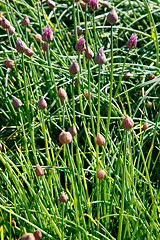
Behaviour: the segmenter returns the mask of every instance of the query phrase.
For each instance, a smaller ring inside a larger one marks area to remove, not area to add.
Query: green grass
[[[1,240],[21,239],[22,235],[27,232],[33,232],[37,229],[41,230],[44,239],[107,239],[114,240],[119,239],[156,240],[160,238],[160,148],[160,108],[159,43],[160,33],[159,14],[160,8],[159,1],[136,0],[122,1],[117,0],[109,2],[109,8],[103,8],[99,1],[99,9],[93,14],[86,6],[86,11],[81,8],[80,2],[69,1],[57,2],[54,9],[49,8],[46,1],[29,0],[4,2],[0,0],[0,9],[15,28],[15,35],[9,36],[8,31],[0,27],[0,141],[3,147],[0,153],[0,232]],[[75,51],[74,47],[78,38],[77,34],[69,36],[68,31],[73,32],[77,25],[82,27],[86,42],[95,54],[103,47],[107,61],[101,67],[96,64],[94,58],[89,61],[81,54]],[[43,29],[47,24],[51,25],[54,34],[50,49],[42,55],[42,41],[37,43],[32,34],[43,34]],[[78,132],[70,144],[63,145],[59,142],[58,137],[61,131],[66,131],[74,123]],[[18,36],[34,51],[33,57],[29,57],[16,51],[16,42]],[[114,5],[119,21],[112,27],[107,21],[107,15]],[[122,126],[122,120],[128,114],[134,121],[134,126],[131,130],[125,131]],[[126,47],[126,43],[134,32],[138,37],[137,47],[129,51]],[[81,69],[76,76],[71,76],[68,69],[71,63],[76,59]],[[62,86],[67,92],[68,103],[62,105],[58,96],[58,90]],[[106,139],[105,146],[99,147],[96,143],[96,136],[99,131]],[[18,110],[11,105],[13,96],[18,97],[24,103]],[[37,108],[37,103],[42,95],[47,102],[47,108],[43,111]],[[35,170],[38,163],[45,171],[45,176],[37,177]],[[27,28],[20,24],[26,13],[30,19],[30,23]],[[14,61],[13,69],[6,69],[5,62],[8,57]],[[102,180],[98,179],[96,174],[99,168],[105,170],[105,176]],[[84,96],[84,88],[94,96],[87,101]],[[67,202],[63,204],[59,198],[63,191],[67,196]],[[131,72],[131,78],[123,78],[123,72]],[[77,88],[74,83],[77,78],[83,84]],[[149,125],[147,130],[143,131],[143,124],[146,120]],[[16,228],[11,226],[11,218],[17,222]],[[152,101],[152,109],[147,108],[147,101]],[[148,79],[151,72],[156,76],[153,80]]]

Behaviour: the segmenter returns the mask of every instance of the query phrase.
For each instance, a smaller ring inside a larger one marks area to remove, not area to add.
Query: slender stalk
[[[87,9],[88,5],[86,2],[85,9],[85,36],[86,48],[88,46],[88,42],[87,33],[88,29],[87,28]]]
[[[65,204],[63,202],[62,211],[62,240],[64,239],[64,214],[65,208]]]
[[[94,55],[95,53],[96,52],[97,52],[97,38],[96,30],[95,17],[95,10],[93,13],[93,28],[94,36],[95,44],[95,48],[94,48],[96,51],[95,50]]]

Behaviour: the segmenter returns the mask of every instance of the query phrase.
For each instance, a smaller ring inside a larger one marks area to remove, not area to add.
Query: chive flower
[[[42,40],[46,42],[51,42],[53,39],[53,32],[51,26],[49,25],[50,26],[46,26],[43,30]]]
[[[133,33],[135,34],[132,34],[130,38],[126,44],[126,47],[130,49],[129,50],[136,48],[137,44],[137,34]]]
[[[129,118],[128,114],[122,121],[122,125],[125,130],[129,130],[129,129],[133,128],[134,124],[134,122],[130,116]]]

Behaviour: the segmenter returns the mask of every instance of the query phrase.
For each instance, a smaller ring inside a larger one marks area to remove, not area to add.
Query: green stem
[[[97,136],[100,130],[100,74],[101,66],[99,66],[98,81],[98,102],[97,117]],[[98,161],[99,151],[99,146],[100,145],[96,144],[96,150],[97,162],[96,166],[97,164],[97,172],[99,167]]]
[[[64,209],[64,204],[63,202],[62,213],[62,240],[64,239],[64,213],[65,207]]]
[[[95,50],[94,55],[96,51],[97,53],[97,36],[96,32],[95,19],[95,10],[93,13],[93,28],[94,36],[95,44],[95,48],[94,48]]]

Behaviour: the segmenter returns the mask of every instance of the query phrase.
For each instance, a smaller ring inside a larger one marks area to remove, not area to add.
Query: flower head
[[[127,47],[128,48],[130,49],[128,50],[134,49],[137,45],[137,34],[132,34],[126,45]]]
[[[100,169],[99,169],[97,173],[98,180],[99,178],[100,180],[104,178],[105,174],[104,170]]]
[[[14,108],[18,108],[22,106],[22,104],[21,100],[17,98],[14,96],[13,95],[13,99],[12,104]]]
[[[33,234],[29,233],[25,233],[25,235],[24,233],[21,239],[22,240],[35,240],[35,236],[34,238]]]
[[[50,8],[54,8],[56,5],[57,4],[53,1],[51,0],[48,0],[48,5]]]
[[[148,128],[148,123],[146,121],[143,125],[143,130],[147,130]]]
[[[149,79],[151,80],[155,78],[155,75],[153,73],[149,75]]]
[[[90,0],[89,3],[89,9],[92,11],[98,10],[99,6],[98,4],[98,0]]]
[[[37,105],[38,108],[42,110],[43,110],[47,107],[47,103],[44,98],[43,96],[42,96],[39,101]]]
[[[58,95],[60,99],[62,105],[63,104],[65,103],[63,102],[67,103],[67,95],[65,90],[61,87],[58,91]]]
[[[8,28],[9,35],[13,35],[15,32],[15,28],[14,27],[10,25]]]
[[[6,62],[5,63],[6,67],[8,68],[12,68],[14,63],[11,59],[7,58]]]
[[[78,36],[82,35],[83,31],[81,27],[79,26],[76,27],[76,28]],[[73,31],[73,35],[75,35],[75,31]]]
[[[13,219],[11,219],[11,224],[14,228],[16,225],[16,221]]]
[[[104,64],[106,61],[106,57],[104,53],[103,48],[101,48],[95,58],[95,62],[100,65]]]
[[[30,21],[27,15],[23,18],[22,22],[22,26],[23,25],[27,27],[29,25]]]
[[[71,142],[72,140],[72,136],[70,132],[61,132],[59,135],[59,141],[64,144],[65,142],[67,144]]]
[[[34,34],[33,36],[37,42],[40,42],[42,38],[40,34]]]
[[[131,77],[131,73],[130,72],[126,72],[122,75],[126,78],[130,78]]]
[[[43,176],[44,175],[44,171],[41,166],[37,165],[36,168],[36,175],[39,176]]]
[[[103,134],[102,136],[99,132],[96,138],[96,142],[99,146],[103,146],[105,143],[105,138],[103,136]]]
[[[102,5],[104,8],[109,6],[109,2],[108,1],[104,1],[103,0]]]
[[[89,99],[89,94],[87,89],[84,89],[84,96],[88,101]],[[92,100],[93,96],[90,92],[90,97]]]
[[[108,22],[111,24],[115,24],[118,20],[118,16],[114,8],[108,13],[107,18]]]
[[[36,229],[38,230],[35,230],[34,235],[35,239],[38,240],[42,238],[42,234],[40,230]]]
[[[42,49],[45,51],[47,51],[47,43],[45,41],[42,45]],[[50,44],[48,44],[48,48],[50,49]]]
[[[67,201],[67,196],[62,192],[60,196],[60,201],[64,203],[65,202]]]
[[[31,57],[32,56],[34,52],[29,48],[28,47],[25,53],[27,56]]]
[[[94,54],[92,50],[91,50],[89,46],[88,46],[85,51],[85,56],[88,60],[89,59],[93,58]]]
[[[83,2],[88,3],[91,1],[89,0],[83,0]]]
[[[42,40],[46,42],[51,42],[53,39],[53,32],[51,26],[49,25],[50,26],[46,26],[43,30]]]
[[[82,2],[80,4],[82,9],[85,10],[86,3]]]
[[[0,151],[1,151],[3,147],[1,142],[0,144]]]
[[[129,118],[128,114],[122,121],[122,125],[125,130],[129,130],[130,129],[134,126],[134,122],[130,116]]]
[[[84,37],[80,37],[77,42],[75,46],[75,49],[80,52],[84,51],[86,47],[85,45],[85,41]]]
[[[151,108],[150,109],[152,108],[152,102],[151,101],[147,101],[147,108]]]
[[[78,84],[82,85],[82,83],[79,79],[79,82],[77,78],[75,81],[75,87],[78,87]]]
[[[4,16],[2,17],[1,26],[5,29],[9,28],[11,24],[10,23]]]
[[[77,133],[76,128],[74,124],[72,124],[70,128],[69,127],[68,132],[70,132],[72,136],[75,136]]]
[[[20,53],[24,53],[28,48],[26,44],[18,37],[17,39],[16,46],[16,50]]]
[[[75,75],[79,72],[79,66],[77,62],[77,60],[74,60],[71,64],[69,68],[69,70],[70,74]]]

